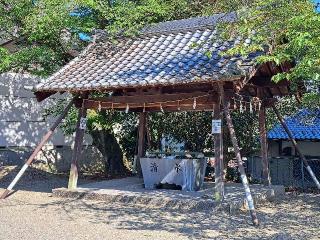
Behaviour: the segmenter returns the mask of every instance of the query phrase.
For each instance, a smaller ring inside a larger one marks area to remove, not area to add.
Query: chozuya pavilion
[[[261,151],[265,184],[270,184],[267,154],[267,146],[265,124],[265,109],[272,106],[290,137],[290,132],[275,107],[276,98],[289,94],[289,85],[287,81],[277,83],[271,82],[271,77],[280,72],[289,71],[291,65],[287,63],[276,65],[272,62],[261,65],[255,65],[254,60],[260,53],[253,53],[247,56],[226,56],[221,54],[236,44],[250,44],[250,39],[237,38],[229,40],[223,40],[220,36],[216,25],[221,22],[235,21],[235,14],[218,14],[208,17],[202,17],[166,22],[144,28],[138,36],[131,38],[124,38],[118,39],[116,44],[105,38],[96,36],[93,42],[77,57],[56,73],[34,87],[34,93],[39,101],[43,101],[51,95],[66,92],[71,93],[74,97],[40,143],[9,187],[3,194],[1,198],[5,198],[57,127],[73,104],[79,109],[79,114],[69,180],[69,189],[77,188],[78,171],[77,166],[85,128],[87,109],[108,109],[116,111],[133,111],[140,114],[138,158],[144,157],[144,143],[146,115],[148,112],[199,111],[208,111],[213,112],[213,136],[214,140],[216,199],[223,199],[223,142],[220,125],[224,114],[232,142],[253,223],[258,224],[256,213],[248,182],[242,162],[239,148],[230,113],[234,109],[245,108],[258,111],[260,129]],[[319,188],[320,186],[310,167],[305,165]],[[100,97],[96,98],[94,93],[100,93]],[[295,140],[291,138],[296,149]]]

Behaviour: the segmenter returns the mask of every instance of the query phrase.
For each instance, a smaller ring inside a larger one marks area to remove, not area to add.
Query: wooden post
[[[11,183],[1,196],[0,199],[4,199],[14,187],[19,180],[27,169],[32,163],[35,158],[45,144],[51,137],[58,126],[68,113],[68,112],[74,103],[74,98],[65,108],[62,113],[56,120],[52,126],[51,125],[50,129],[37,146],[34,151],[25,163],[24,165]]]
[[[220,133],[213,133],[214,146],[215,158],[215,163],[214,167],[215,175],[215,199],[217,202],[221,202],[224,198],[224,173],[223,152],[223,138],[222,125],[223,113],[221,112],[220,103],[214,105],[213,121],[214,120],[216,120],[220,121],[221,125],[221,129]]]
[[[278,119],[285,130],[296,151],[299,155],[303,162],[308,172],[319,190],[320,188],[320,184],[313,171],[307,161],[305,157],[300,150],[292,134],[284,120],[280,114],[278,110],[275,106],[276,105],[272,105],[272,107]]]
[[[76,128],[76,132],[74,146],[70,171],[68,186],[68,189],[75,189],[77,188],[78,174],[78,163],[81,153],[83,146],[83,141],[85,130],[87,111],[87,109],[82,105],[83,106],[79,109],[77,123]]]
[[[140,161],[140,158],[144,156],[145,154],[145,143],[146,125],[146,118],[147,116],[145,112],[141,112],[143,113],[140,113],[139,117],[138,142],[138,151],[136,163],[136,170],[139,177],[142,177],[142,173]]]
[[[268,151],[267,141],[266,126],[266,111],[265,106],[262,105],[259,111],[259,130],[260,134],[261,152],[261,156],[263,171],[263,181],[264,185],[269,186],[271,185],[270,173],[269,170]]]
[[[219,84],[220,94],[223,105],[223,109],[227,123],[230,134],[231,139],[234,149],[236,157],[238,164],[238,168],[241,176],[242,184],[243,184],[250,213],[252,219],[253,225],[257,226],[259,223],[254,206],[254,204],[249,185],[248,181],[242,161],[241,155],[236,136],[230,112],[230,101],[225,99],[224,96],[224,92],[223,85]]]

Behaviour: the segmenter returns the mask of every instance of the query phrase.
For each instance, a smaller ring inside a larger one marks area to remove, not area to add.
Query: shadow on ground
[[[28,174],[24,177],[16,189],[23,190],[16,195],[10,196],[5,204],[0,205],[1,210],[23,206],[35,213],[30,218],[37,217],[37,212],[44,212],[49,218],[55,218],[60,222],[62,218],[69,222],[76,222],[80,219],[94,229],[102,231],[108,226],[118,230],[141,231],[146,234],[158,231],[173,233],[178,236],[190,239],[301,239],[318,239],[320,232],[320,195],[314,195],[310,194],[298,195],[291,194],[286,196],[282,202],[267,203],[258,207],[258,214],[261,224],[258,228],[252,226],[249,214],[246,212],[230,215],[222,212],[204,211],[182,213],[178,211],[153,209],[138,205],[122,204],[113,203],[109,204],[100,201],[90,201],[82,199],[63,199],[50,197],[50,193],[52,188],[65,187],[67,183],[67,178],[45,173],[31,168]],[[0,188],[6,187],[18,170],[3,170],[0,179]]]
[[[51,193],[52,189],[56,188],[67,187],[68,181],[68,176],[65,174],[54,174],[34,168],[29,167],[15,187],[14,190],[20,191],[21,190],[25,191],[38,192]],[[8,186],[18,173],[21,168],[20,166],[5,166],[0,168],[0,188],[7,188]],[[87,183],[90,182],[88,179],[79,179],[79,184]]]
[[[107,205],[103,202],[92,202],[81,199],[74,200],[62,199],[57,199],[51,203],[39,205],[39,208],[45,208],[51,207],[58,208],[65,213],[72,219],[76,218],[80,214],[88,219],[91,224],[103,224],[114,225],[117,229],[152,231],[165,231],[173,233],[178,233],[192,239],[213,239],[216,234],[221,239],[273,239],[280,236],[284,239],[316,239],[320,233],[319,226],[320,203],[320,195],[301,196],[287,197],[285,201],[281,203],[269,203],[261,207],[258,211],[258,215],[261,222],[261,226],[257,228],[253,227],[249,216],[246,212],[235,215],[230,215],[225,213],[208,211],[182,213],[178,211],[162,211],[158,209],[146,208],[142,206],[137,206],[118,204],[111,204]]]

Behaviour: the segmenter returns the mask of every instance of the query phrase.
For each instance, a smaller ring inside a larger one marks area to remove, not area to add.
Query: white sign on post
[[[79,128],[82,130],[86,130],[87,120],[87,118],[83,118],[83,116],[80,120],[80,124]]]
[[[221,132],[221,119],[215,120],[214,118],[212,121],[212,134],[220,134]]]

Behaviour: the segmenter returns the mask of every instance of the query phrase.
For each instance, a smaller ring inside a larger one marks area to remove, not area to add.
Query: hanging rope
[[[235,97],[231,98],[233,101],[233,107],[235,111],[239,106],[240,113],[241,112],[242,113],[247,110],[247,104],[249,105],[250,113],[254,112],[253,111],[253,105],[255,108],[255,112],[257,109],[257,104],[258,106],[258,110],[260,110],[261,106],[261,100],[256,97],[254,97],[247,95],[241,95],[237,93],[235,93]],[[193,110],[196,110],[198,102],[196,101],[200,98],[202,98],[207,97],[212,95],[212,92],[194,97],[182,98],[173,100],[152,102],[148,102],[149,105],[155,104],[159,104],[160,106],[160,111],[164,113],[163,104],[172,103],[177,103],[177,107],[178,111],[181,111],[181,101],[184,101],[193,100],[193,102],[192,106]],[[114,110],[114,104],[124,104],[120,102],[110,102],[111,104],[111,109]],[[129,103],[126,104],[125,112],[128,113],[130,109]],[[102,108],[101,101],[99,101],[98,110],[100,112]],[[143,103],[143,110],[141,111],[145,112],[147,107],[146,103]],[[90,102],[96,102],[96,100],[90,100],[88,99],[85,101]],[[221,105],[221,98],[219,98],[219,102]],[[244,99],[249,99],[249,101],[248,101]]]

